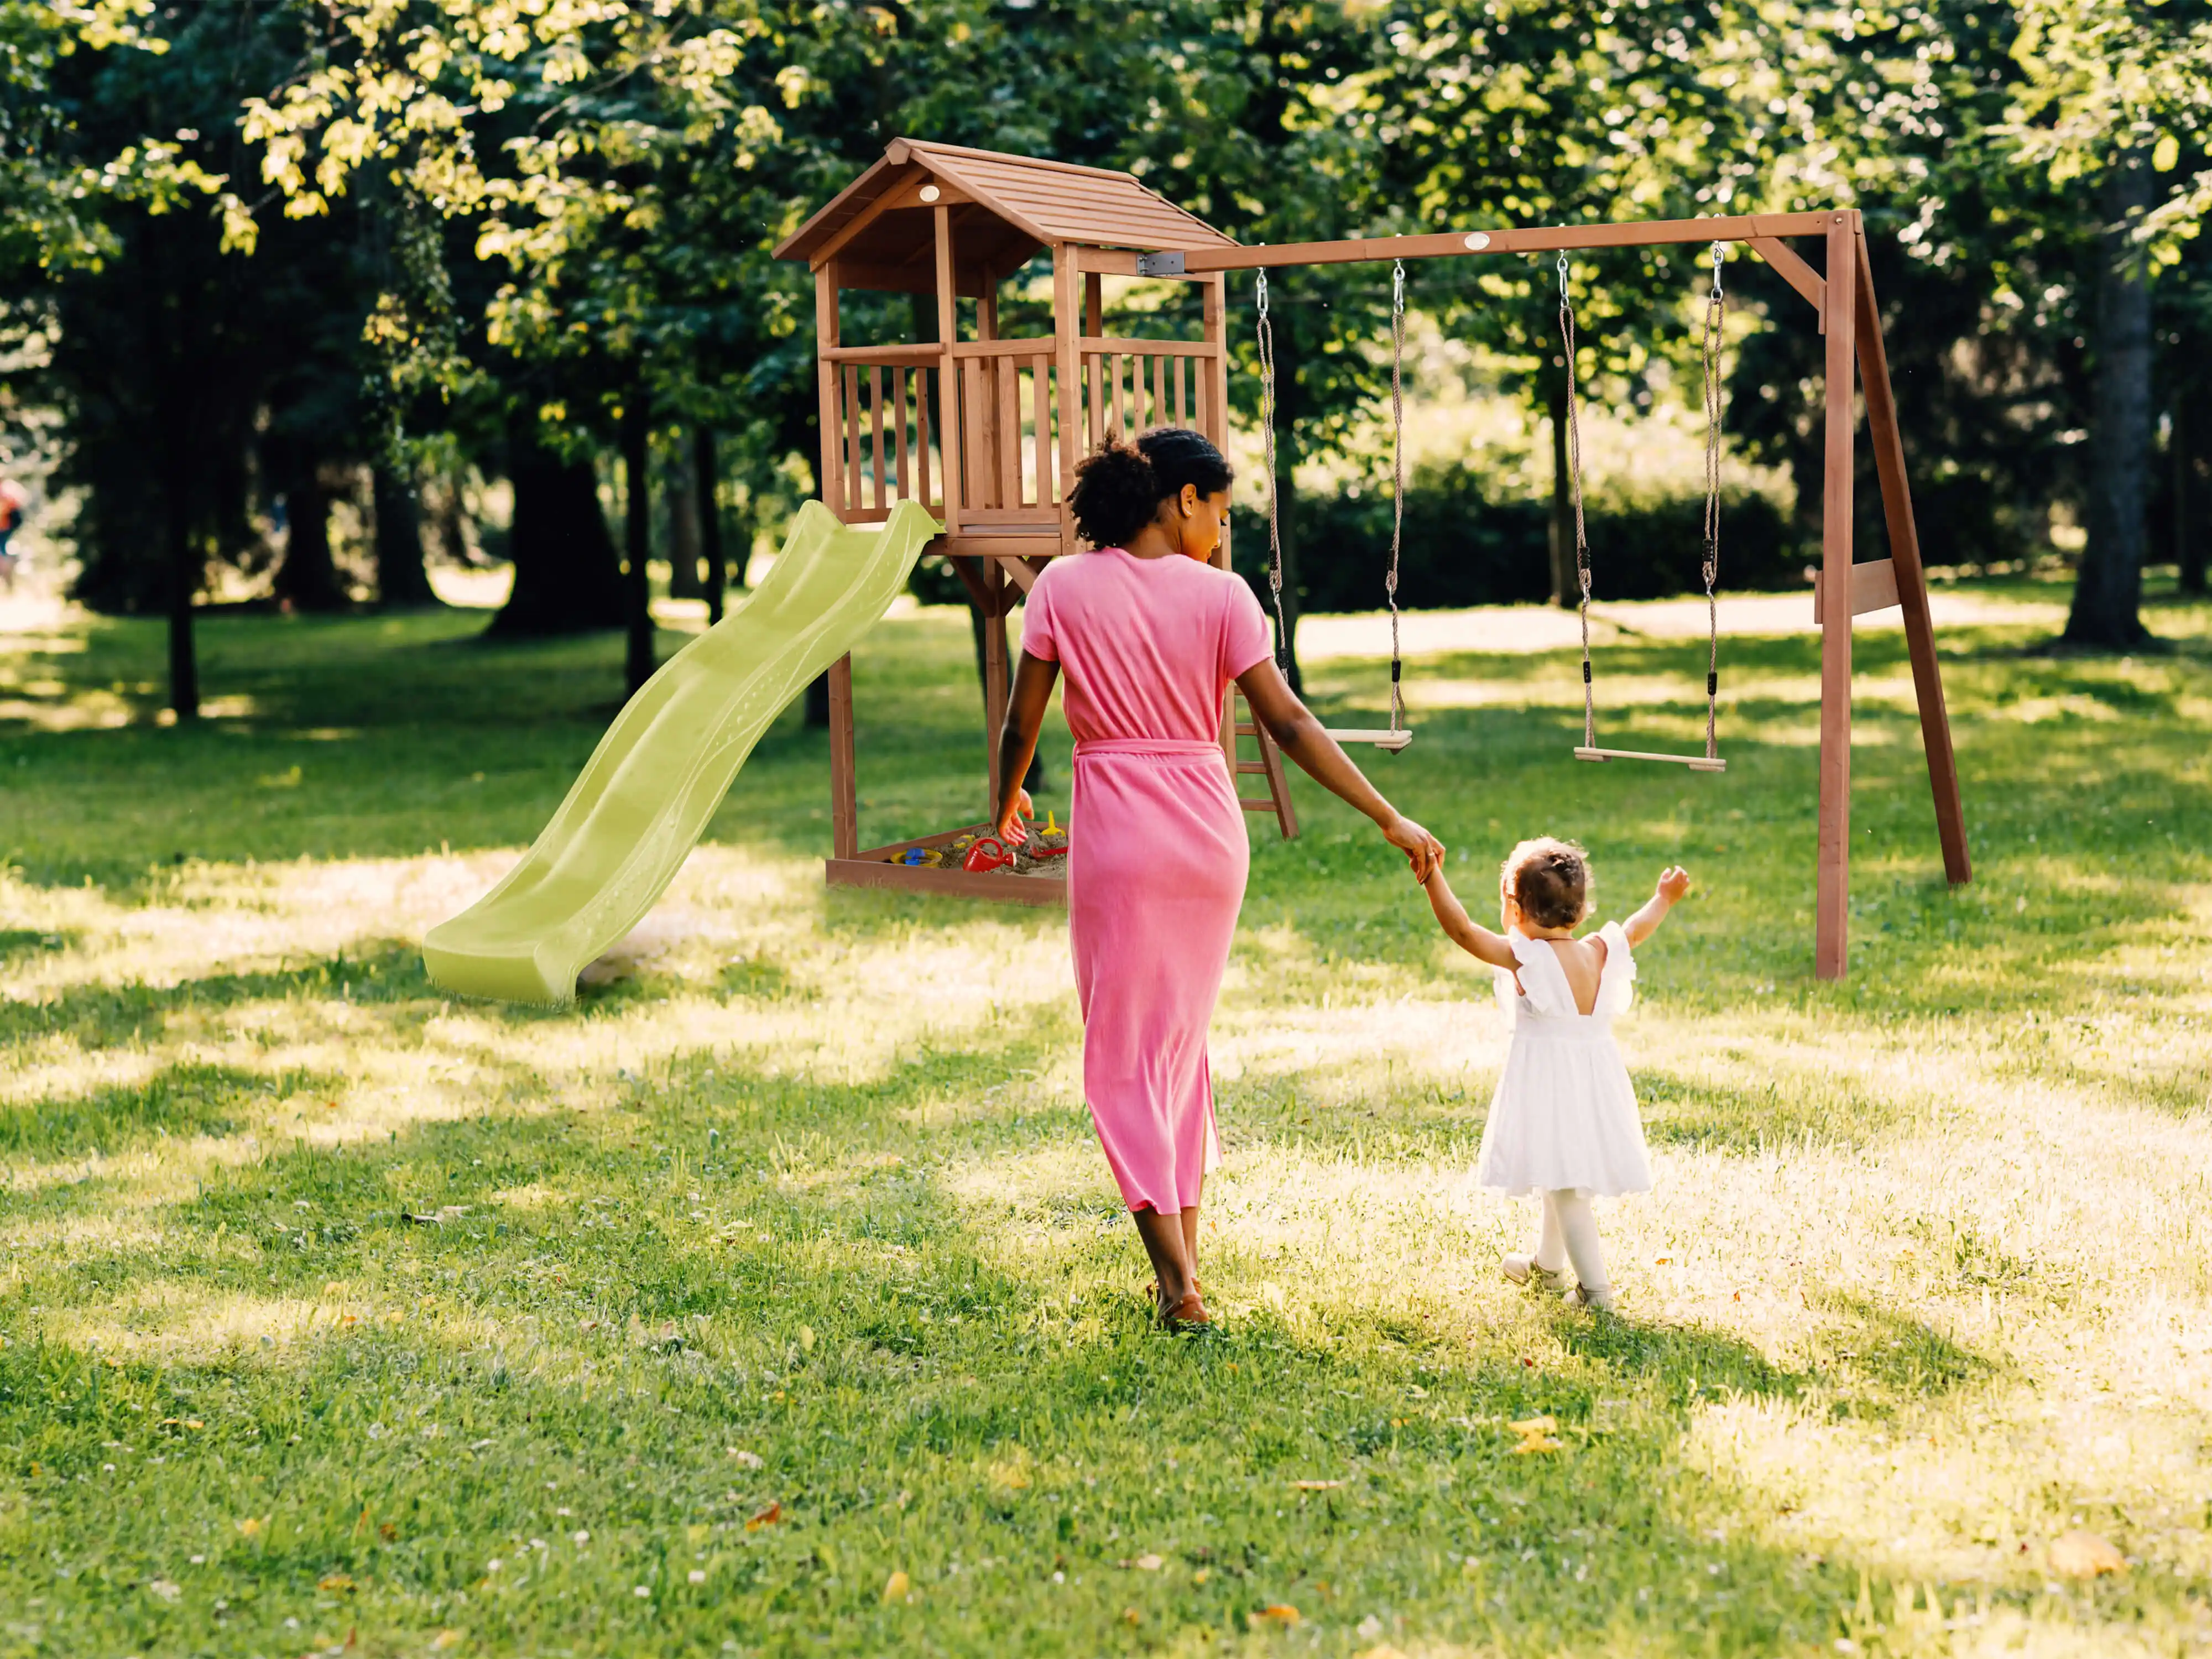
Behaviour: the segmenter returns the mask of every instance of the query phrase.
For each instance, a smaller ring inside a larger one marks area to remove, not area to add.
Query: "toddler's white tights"
[[[1571,1262],[1577,1278],[1589,1295],[1603,1296],[1610,1292],[1595,1218],[1588,1197],[1572,1188],[1549,1191],[1543,1194],[1540,1234],[1534,1256],[1534,1265],[1543,1273],[1557,1275]]]

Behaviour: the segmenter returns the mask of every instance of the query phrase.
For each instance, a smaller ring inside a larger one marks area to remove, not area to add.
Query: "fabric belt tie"
[[[1074,757],[1079,760],[1091,757],[1129,755],[1173,757],[1209,757],[1219,760],[1224,751],[1216,741],[1143,738],[1101,739],[1079,739],[1074,747]]]

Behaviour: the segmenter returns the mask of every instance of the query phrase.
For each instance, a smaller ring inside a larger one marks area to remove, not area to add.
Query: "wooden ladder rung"
[[[1277,803],[1270,797],[1255,798],[1240,798],[1239,804],[1246,811],[1265,811],[1273,812],[1277,811]]]
[[[1234,728],[1235,735],[1241,737],[1255,737],[1259,735],[1259,729],[1256,725],[1242,723],[1237,723]]]
[[[1726,760],[1703,756],[1621,750],[1577,746],[1572,752],[1577,760],[1601,763],[1611,760],[1628,760],[1683,764],[1690,770],[1711,773],[1725,772]]]
[[[1236,764],[1236,770],[1240,774],[1266,774],[1268,769],[1264,762],[1239,760]]]

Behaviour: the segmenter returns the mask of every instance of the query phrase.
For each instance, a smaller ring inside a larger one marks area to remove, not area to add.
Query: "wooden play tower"
[[[939,543],[987,619],[1002,618],[1050,558],[1079,550],[1064,496],[1077,460],[1103,436],[1165,423],[1194,425],[1220,444],[1226,439],[1225,272],[1303,265],[1711,243],[1734,245],[1764,260],[1815,311],[1826,351],[1823,531],[1815,617],[1822,632],[1814,970],[1839,979],[1848,961],[1852,619],[1871,611],[1901,608],[1947,878],[1971,879],[1965,823],[1903,451],[1860,214],[1842,210],[1638,222],[1514,228],[1243,247],[1125,173],[902,139],[775,251],[811,264],[816,282],[823,486],[828,506],[848,524],[882,521],[901,500],[920,501],[945,527]],[[904,887],[1024,902],[1064,902],[1062,882],[908,866],[912,849],[937,848],[983,825],[864,850],[858,827],[849,657],[831,670],[834,884]],[[1196,340],[1106,336],[1103,289],[1107,276],[1188,282],[1200,289],[1202,327]],[[1232,695],[1223,712],[1223,750],[1248,811],[1273,813],[1285,836],[1297,832],[1278,753]],[[848,346],[840,336],[841,292],[898,292],[933,299],[933,340]],[[1862,394],[1887,532],[1889,557],[1862,562],[1853,554],[1856,394]],[[1052,257],[1051,332],[1006,339],[998,328],[1001,285],[1044,252]],[[996,739],[1009,691],[1003,633],[986,626],[988,795],[997,811]],[[1789,243],[1817,238],[1826,254],[1817,271]]]
[[[776,258],[809,262],[816,283],[822,485],[827,506],[848,524],[882,521],[899,501],[919,501],[945,526],[933,550],[946,556],[988,623],[1006,616],[1050,558],[1079,550],[1066,495],[1077,460],[1106,435],[1180,423],[1226,444],[1225,279],[1220,273],[1189,277],[1202,295],[1200,339],[1107,337],[1103,278],[1137,276],[1141,249],[1234,246],[1229,239],[1121,173],[903,139],[776,249]],[[826,872],[832,884],[901,887],[1030,903],[1065,903],[1064,882],[905,865],[908,849],[941,847],[981,825],[874,848],[860,847],[849,656],[830,670],[833,850]],[[1276,750],[1231,696],[1222,738],[1248,811],[1273,813],[1285,836],[1297,826]],[[934,341],[849,346],[842,339],[840,294],[849,290],[912,294],[934,301]],[[1052,332],[1009,339],[999,331],[1000,291],[1007,279],[1045,251],[1052,257]],[[986,763],[993,815],[1001,795],[994,755],[1010,684],[1001,629],[986,626]]]

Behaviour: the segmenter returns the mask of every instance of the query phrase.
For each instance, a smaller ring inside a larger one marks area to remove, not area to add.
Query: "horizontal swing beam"
[[[1628,760],[1682,764],[1692,771],[1719,773],[1726,770],[1726,760],[1698,755],[1671,754],[1577,746],[1572,752],[1577,760],[1601,763],[1612,760]]]
[[[1719,216],[1683,220],[1518,228],[1244,246],[1210,246],[1139,257],[1140,274],[1152,264],[1162,274],[1190,275],[1237,270],[1398,259],[1723,241],[1750,242],[1826,234],[1833,215],[1820,212]]]

